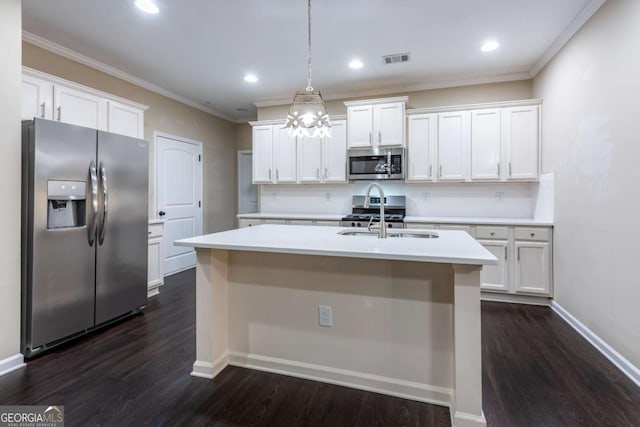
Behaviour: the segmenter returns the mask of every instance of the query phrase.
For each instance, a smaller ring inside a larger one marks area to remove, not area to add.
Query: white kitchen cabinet
[[[502,127],[501,123],[502,109],[483,109],[471,111],[471,180],[499,180],[501,175],[502,137]]]
[[[343,120],[332,122],[332,136],[329,138],[324,138],[323,143],[322,162],[323,182],[328,183],[332,183],[347,182],[346,168],[347,162],[347,123]]]
[[[417,114],[408,116],[408,170],[407,181],[432,181],[434,178],[434,164],[437,136],[437,114]]]
[[[115,101],[107,101],[107,131],[136,138],[144,139],[144,110],[128,105],[123,104]]]
[[[105,122],[105,102],[103,97],[85,91],[61,85],[54,85],[54,120],[95,129],[106,129]]]
[[[241,228],[256,226],[262,224],[262,220],[260,219],[247,219],[243,218],[238,220],[238,227]]]
[[[295,183],[297,179],[297,161],[296,138],[290,135],[288,129],[277,125],[274,129],[274,149],[273,149],[275,173],[275,182],[284,183]]]
[[[154,222],[149,224],[148,229],[148,298],[159,294],[159,287],[164,284],[163,262],[164,254],[163,246],[164,222]]]
[[[27,75],[22,75],[21,102],[21,120],[31,120],[34,118],[52,119],[53,115],[53,85],[50,81]]]
[[[253,184],[266,183],[272,183],[274,179],[272,168],[273,168],[273,126],[269,125],[263,126],[254,126],[252,129],[252,150],[253,172]]]
[[[515,241],[515,251],[516,255],[515,272],[515,292],[520,293],[549,295],[551,291],[550,287],[551,279],[551,251],[549,242],[539,242]]]
[[[508,258],[509,242],[506,240],[477,240],[482,245],[498,259],[498,265],[484,265],[481,274],[481,289],[490,291],[505,292],[509,292],[509,269]]]
[[[357,106],[349,107],[347,115],[348,131],[348,140],[349,148],[356,148],[371,147],[373,144],[373,137],[372,133],[373,129],[373,105],[359,105]]]
[[[461,111],[459,112],[442,113],[438,114],[438,180],[443,181],[464,181],[468,179],[469,173],[468,173],[470,137],[470,111]]]
[[[539,106],[523,106],[519,107],[504,108],[503,112],[504,128],[504,138],[506,146],[507,166],[507,180],[534,180],[538,178],[539,170]]]
[[[347,139],[349,148],[374,148],[380,146],[404,146],[404,124],[406,97],[401,98],[383,99],[349,102],[345,102],[347,109],[347,124],[348,128]]]
[[[298,181],[304,183],[322,182],[322,164],[323,138],[317,137],[297,137],[298,151]]]
[[[340,221],[322,220],[314,220],[313,223],[314,226],[327,226],[336,227],[340,226]]]

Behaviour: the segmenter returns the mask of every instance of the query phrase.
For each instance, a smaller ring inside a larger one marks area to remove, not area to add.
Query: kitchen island
[[[328,227],[262,225],[176,241],[175,245],[194,247],[197,253],[196,356],[192,375],[212,379],[228,364],[279,373],[448,406],[451,410],[453,424],[457,426],[486,425],[482,411],[480,313],[480,271],[483,265],[497,264],[497,259],[464,231],[437,230],[438,238],[355,236],[338,234],[351,229]],[[318,319],[319,306],[326,307]]]

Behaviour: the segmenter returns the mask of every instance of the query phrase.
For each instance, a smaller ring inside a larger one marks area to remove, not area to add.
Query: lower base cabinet
[[[248,219],[244,218],[238,220],[238,228],[242,228],[254,226],[262,224],[275,224],[298,225],[321,226],[339,226],[340,221],[322,220],[309,220],[287,219]]]
[[[163,243],[164,222],[153,222],[149,224],[148,231],[148,298],[159,294],[159,287],[164,284],[163,261],[164,256]]]
[[[481,288],[483,292],[491,292],[532,297],[543,297],[547,298],[553,296],[552,277],[552,227],[539,227],[492,226],[459,224],[460,225],[440,224],[406,223],[407,228],[422,229],[465,230],[495,256],[498,260],[498,265],[484,266],[481,275]]]

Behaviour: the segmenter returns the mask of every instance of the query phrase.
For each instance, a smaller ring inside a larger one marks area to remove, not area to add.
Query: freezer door
[[[101,205],[97,228],[98,233],[96,273],[96,292],[95,315],[97,325],[131,312],[147,304],[148,201],[148,149],[146,141],[115,134],[98,131],[98,158],[99,192],[101,196]]]
[[[95,246],[90,246],[91,232],[88,226],[93,218],[90,164],[95,162],[97,131],[90,129],[36,118],[32,123],[25,123],[26,130],[23,134],[24,199],[23,214],[23,241],[26,264],[23,274],[24,343],[28,350],[86,330],[94,325]]]

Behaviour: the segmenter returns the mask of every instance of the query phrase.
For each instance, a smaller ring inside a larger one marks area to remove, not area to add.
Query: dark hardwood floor
[[[120,426],[156,426],[448,426],[450,422],[447,408],[289,377],[228,366],[213,382],[189,376],[195,355],[195,276],[192,270],[168,278],[160,296],[151,299],[144,314],[54,350],[29,362],[27,367],[0,378],[0,404],[63,404],[67,426],[107,425]],[[482,313],[484,385],[484,411],[490,426],[640,426],[640,390],[548,308],[483,302]]]

